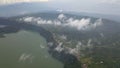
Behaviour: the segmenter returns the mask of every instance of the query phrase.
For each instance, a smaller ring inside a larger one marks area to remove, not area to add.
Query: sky
[[[83,12],[98,13],[104,14],[119,15],[120,15],[119,11],[120,13],[120,0],[63,0],[57,1],[59,0],[52,0],[55,1],[56,4],[54,5],[58,6],[58,4],[60,8],[62,6],[62,8],[68,10],[73,11],[77,11],[80,12],[78,11]],[[62,5],[59,5],[61,4],[62,2]],[[60,3],[57,3],[58,2]]]
[[[21,3],[25,2],[25,3],[40,2],[41,3],[42,2],[46,3],[51,7],[60,9],[68,11],[84,12],[96,13],[107,14],[116,15],[120,15],[119,11],[120,13],[120,0],[0,0],[0,5],[5,5],[17,3]]]
[[[48,0],[0,0],[0,3],[1,5],[6,4],[10,4],[23,2],[48,2]]]

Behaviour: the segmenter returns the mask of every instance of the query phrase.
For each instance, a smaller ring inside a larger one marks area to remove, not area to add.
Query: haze
[[[97,13],[103,14],[116,15],[120,15],[119,11],[120,13],[120,0],[0,0],[0,5],[5,5],[17,3],[25,3],[23,2],[28,3],[34,3],[32,2],[40,3],[38,6],[37,4],[38,7],[41,6],[41,2],[43,3],[44,2],[46,6],[49,6],[50,8],[61,9],[59,10],[69,11],[82,12]],[[0,12],[2,10],[1,8]]]

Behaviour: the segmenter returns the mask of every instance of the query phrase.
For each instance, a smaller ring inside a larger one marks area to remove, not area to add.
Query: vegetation
[[[27,25],[25,26],[20,27],[29,30],[35,30],[39,32],[43,35],[46,39],[53,40],[53,37],[49,37],[53,35],[55,40],[56,40],[63,43],[64,46],[67,47],[76,48],[76,44],[77,46],[79,42],[82,43],[78,45],[81,45],[79,50],[80,56],[78,60],[80,60],[81,61],[74,63],[76,64],[70,65],[72,64],[65,63],[65,67],[63,68],[79,68],[79,67],[82,63],[82,67],[85,68],[120,68],[120,53],[119,55],[120,49],[120,33],[119,28],[120,30],[120,24],[117,23],[113,21],[103,19],[103,21],[104,25],[98,28],[92,30],[84,31],[80,31],[73,28],[67,27],[63,27],[65,28],[58,26],[58,27],[46,25],[40,25],[41,29],[45,30],[46,31],[50,31],[45,33],[43,33],[45,32],[38,29],[34,26],[35,27],[29,25],[29,27]],[[49,20],[49,19],[53,20],[57,18],[58,14],[59,13],[55,14],[53,13],[52,15],[48,13],[49,14],[43,13],[42,16],[41,15],[37,14],[33,15],[29,15],[29,16],[33,16],[38,17],[40,16],[44,18]],[[83,17],[71,15],[68,14],[68,17],[72,17],[71,16],[79,19],[83,18]],[[97,18],[92,18],[93,23]],[[12,20],[16,19],[17,17],[16,17],[14,18],[13,16]],[[18,18],[20,18],[23,16],[19,16]],[[1,32],[0,35],[2,36]],[[29,28],[25,28],[26,27],[28,27]],[[89,17],[84,17],[87,18]],[[39,27],[38,25],[37,27]],[[50,36],[49,34],[50,33]]]

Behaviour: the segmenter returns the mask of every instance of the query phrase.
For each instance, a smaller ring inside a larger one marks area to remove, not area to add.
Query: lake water
[[[4,35],[7,37],[3,38],[0,38],[0,68],[63,68],[63,64],[57,60],[51,57],[47,50],[48,50],[47,45],[47,43],[45,39],[37,33],[33,32],[31,32],[22,30],[17,33],[8,34]]]

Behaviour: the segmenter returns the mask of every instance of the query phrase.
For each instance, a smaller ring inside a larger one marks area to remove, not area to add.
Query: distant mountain
[[[16,4],[6,5],[0,6],[0,17],[7,17],[21,15],[31,13],[41,12],[53,10],[54,9],[48,6],[47,7],[47,3],[18,3]]]
[[[76,35],[72,37],[72,39],[74,38],[76,39],[77,37],[80,41],[80,39],[85,39],[86,36],[87,39],[92,37],[95,38],[96,38],[96,35],[99,39],[101,36],[101,35],[105,35],[107,38],[107,36],[111,36],[115,34],[120,32],[119,30],[120,28],[120,23],[115,21],[110,20],[102,18],[98,18],[89,16],[79,15],[71,13],[70,15],[70,13],[66,13],[52,12],[46,12],[42,13],[30,14],[20,16],[16,16],[9,19],[11,19],[19,21],[30,22],[28,23],[36,24],[40,26],[44,26],[42,27],[45,28],[49,30],[52,30],[52,32],[55,28],[55,32],[58,32],[58,34],[63,34],[61,33],[69,35],[71,37],[75,33]],[[77,36],[79,35],[85,35],[83,36]],[[57,26],[59,27],[56,27]]]
[[[59,12],[57,10],[59,9],[57,8],[52,8],[51,6],[51,2],[50,4],[48,3],[19,3],[15,4],[7,5],[0,6],[0,17],[8,17],[21,15],[33,13],[45,12],[49,12],[47,13],[52,12]],[[70,12],[69,10],[67,11],[63,11],[63,13],[66,13],[78,15],[87,16],[98,18],[104,18],[112,20],[119,22],[120,22],[120,16],[118,15],[113,15],[101,14],[95,13],[81,12]]]
[[[99,14],[95,13],[97,14],[93,13],[80,13],[88,16],[89,16],[97,17],[104,18],[112,20],[119,22],[120,22],[120,16],[118,15],[111,15],[103,14]]]
[[[120,15],[113,15],[103,14],[95,13],[83,12],[67,12],[65,13],[69,13],[77,15],[89,16],[92,17],[103,18],[116,21],[119,22],[120,22]]]

